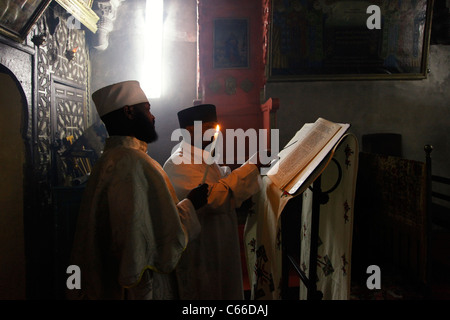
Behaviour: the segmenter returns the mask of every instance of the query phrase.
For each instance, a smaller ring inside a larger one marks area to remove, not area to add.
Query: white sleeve
[[[232,199],[234,208],[239,207],[246,200],[260,190],[262,183],[258,168],[254,165],[248,163],[234,170],[228,175],[211,186],[211,191],[208,200],[208,205],[216,210],[223,208],[224,212],[228,212],[226,203]]]
[[[199,222],[196,211],[192,203],[189,199],[182,199],[177,205],[181,222],[186,235],[186,241],[187,243],[195,238],[199,235],[201,228],[200,222]]]

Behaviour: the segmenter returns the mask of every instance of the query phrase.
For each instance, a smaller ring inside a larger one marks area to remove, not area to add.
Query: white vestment
[[[71,259],[71,263],[80,267],[81,275],[81,289],[68,290],[68,298],[91,299],[174,299],[178,298],[175,276],[173,271],[186,247],[187,243],[199,233],[200,225],[192,202],[187,199],[179,201],[167,176],[160,165],[147,154],[147,144],[133,137],[121,136],[112,136],[106,140],[103,154],[96,163],[85,190],[78,218]]]
[[[214,162],[210,167],[205,181],[209,186],[210,192],[207,205],[197,211],[201,227],[200,235],[189,244],[176,269],[179,291],[181,299],[212,299],[217,300],[244,299],[243,290],[242,270],[236,208],[260,190],[262,183],[258,169],[254,164],[247,163],[231,172],[230,167],[220,166]],[[191,188],[200,185],[207,166],[202,157],[202,151],[182,141],[179,147],[166,162],[163,167],[167,173],[174,187],[178,197],[183,198]],[[206,158],[208,152],[204,150]]]

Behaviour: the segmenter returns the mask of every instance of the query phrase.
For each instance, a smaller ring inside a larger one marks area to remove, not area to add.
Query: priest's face
[[[203,140],[206,131],[211,129],[215,129],[217,124],[217,122],[212,121],[210,122],[202,122],[201,129],[201,135],[197,135],[195,131],[195,125],[187,126],[185,129],[189,132],[191,145],[205,149],[207,146],[211,144],[214,138],[213,136],[208,140]]]
[[[156,141],[158,137],[155,127],[155,116],[151,113],[150,108],[151,107],[150,103],[147,102],[133,105],[134,113],[135,137],[140,140],[150,143]]]

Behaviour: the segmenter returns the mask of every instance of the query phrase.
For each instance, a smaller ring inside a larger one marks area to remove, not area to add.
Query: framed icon
[[[23,42],[26,38],[35,22],[38,20],[52,0],[4,0],[0,2],[0,33],[18,42]]]
[[[215,69],[244,68],[249,68],[249,36],[248,19],[216,19],[214,22],[214,40],[213,61]]]
[[[390,0],[377,1],[377,6],[372,5],[373,1],[367,0],[356,1],[336,0],[313,0],[291,4],[281,0],[272,0],[270,33],[268,81],[287,81],[330,80],[423,79],[427,77],[427,67],[431,28],[431,19],[433,0],[406,0],[402,1]],[[369,25],[373,19],[378,19],[380,25],[375,28]],[[376,7],[378,12],[370,10]]]

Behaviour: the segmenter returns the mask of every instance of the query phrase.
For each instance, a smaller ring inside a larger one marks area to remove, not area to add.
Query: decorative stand
[[[301,242],[298,236],[301,230],[302,200],[303,190],[290,200],[284,209],[281,215],[282,241],[282,273],[281,294],[283,299],[289,299],[289,281],[290,267],[293,267],[297,275],[307,288],[307,300],[321,300],[323,297],[323,293],[317,290],[317,265],[319,234],[320,206],[328,203],[330,193],[334,191],[340,184],[342,176],[342,169],[338,161],[333,158],[329,161],[330,157],[333,157],[336,146],[327,158],[324,160],[325,166],[319,166],[316,171],[312,176],[313,182],[308,188],[312,191],[313,197],[312,204],[311,235],[309,265],[309,278],[306,274],[300,267],[301,246]],[[338,171],[338,175],[336,183],[327,191],[322,191],[322,173],[332,161],[337,165]]]

